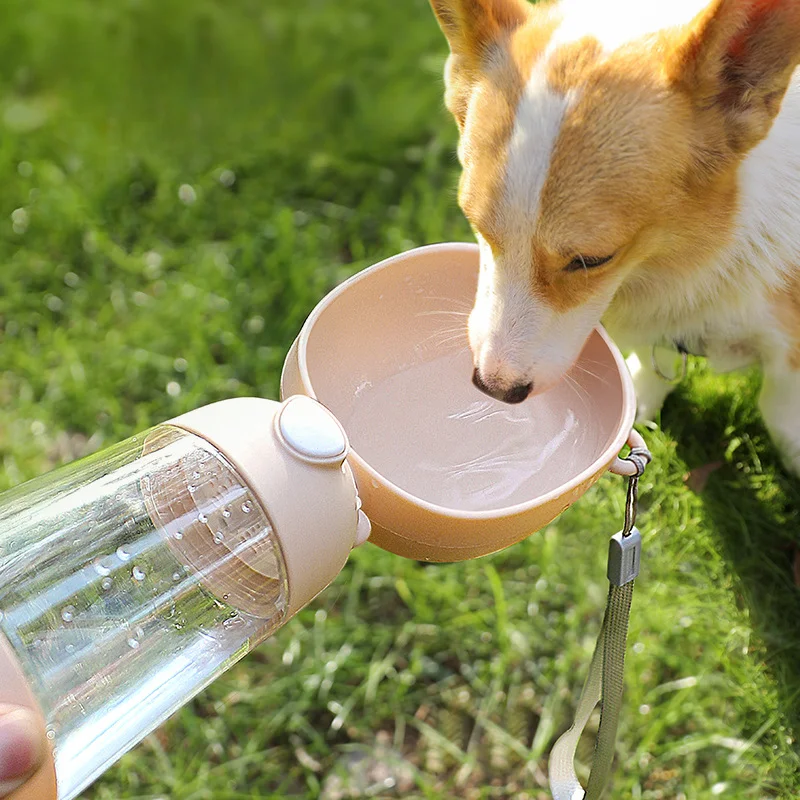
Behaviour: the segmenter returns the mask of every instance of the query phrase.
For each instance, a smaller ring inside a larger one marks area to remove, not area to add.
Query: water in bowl
[[[532,500],[556,488],[591,465],[603,445],[598,426],[592,424],[591,398],[575,381],[563,380],[553,389],[517,405],[507,405],[484,395],[471,384],[472,361],[467,349],[428,361],[414,364],[379,382],[362,384],[356,392],[351,413],[343,422],[354,450],[383,477],[418,498],[443,507],[463,511],[485,511],[505,508]]]

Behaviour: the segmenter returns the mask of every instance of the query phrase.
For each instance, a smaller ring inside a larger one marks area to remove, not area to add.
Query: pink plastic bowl
[[[592,333],[570,375],[555,388],[513,407],[490,400],[473,387],[465,321],[475,295],[479,265],[478,247],[470,244],[442,244],[415,249],[365,269],[327,295],[312,312],[287,356],[281,381],[281,395],[303,394],[316,398],[335,414],[351,440],[348,462],[355,475],[363,507],[373,526],[370,541],[396,554],[427,561],[457,561],[496,552],[542,528],[576,500],[610,467],[625,472],[617,457],[629,436],[636,412],[632,383],[619,351],[600,327]]]

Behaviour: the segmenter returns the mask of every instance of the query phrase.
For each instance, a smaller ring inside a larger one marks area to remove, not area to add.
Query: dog
[[[491,396],[513,404],[550,388],[571,368],[593,328],[601,321],[624,352],[635,383],[640,421],[656,417],[671,387],[651,364],[652,347],[662,344],[707,357],[713,369],[727,371],[760,362],[764,378],[759,402],[764,421],[792,472],[800,472],[800,0],[567,0],[530,4],[524,0],[429,0],[451,49],[445,68],[445,103],[459,127],[460,205],[478,240],[481,256],[477,296],[467,324],[477,386]]]

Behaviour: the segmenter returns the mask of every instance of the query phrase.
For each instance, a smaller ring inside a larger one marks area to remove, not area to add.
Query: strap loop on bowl
[[[642,436],[636,430],[632,429],[627,440],[627,444],[631,448],[629,453],[623,457],[617,457],[609,469],[612,473],[625,477],[641,477],[648,463],[652,460],[652,456],[646,445]]]

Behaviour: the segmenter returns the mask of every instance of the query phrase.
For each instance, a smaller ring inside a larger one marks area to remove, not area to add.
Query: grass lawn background
[[[447,51],[426,1],[232,0],[7,0],[0,41],[0,489],[198,405],[234,395],[276,396],[282,358],[309,310],[338,281],[376,260],[418,244],[471,238],[455,203],[455,127],[442,109],[441,67]],[[355,552],[341,577],[314,604],[125,757],[84,795],[85,800],[393,797],[420,798],[546,798],[546,757],[556,736],[569,724],[605,603],[605,541],[621,524],[625,486],[611,475],[545,531],[499,555],[463,564],[424,567],[367,546]],[[645,433],[657,459],[642,484],[645,559],[634,607],[614,798],[795,798],[800,796],[800,758],[795,738],[800,720],[800,595],[791,573],[798,532],[799,484],[782,471],[756,412],[757,374],[715,378],[693,363],[689,379],[668,402],[659,428]],[[700,494],[685,485],[688,471],[722,461]]]

